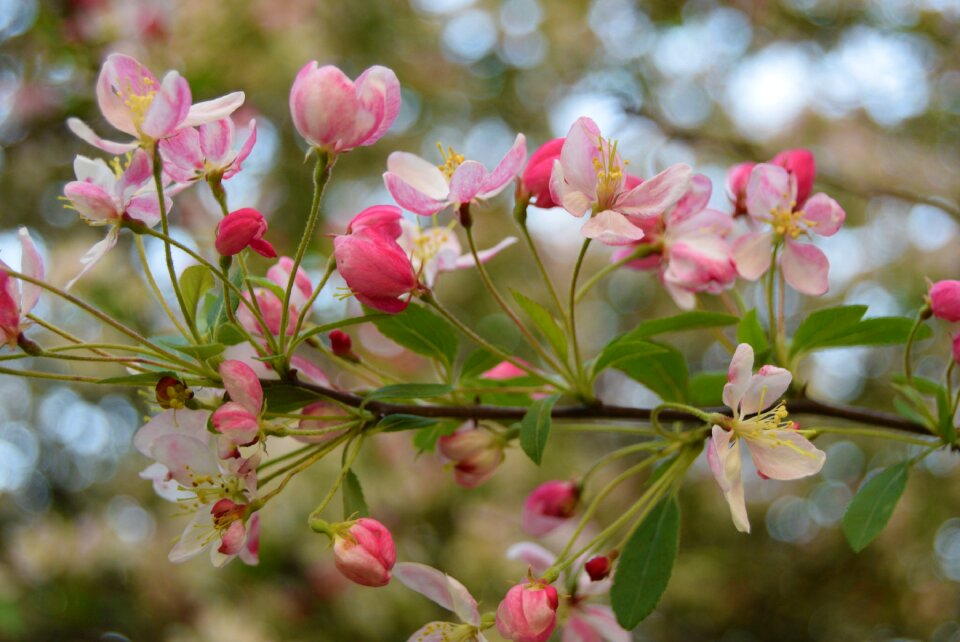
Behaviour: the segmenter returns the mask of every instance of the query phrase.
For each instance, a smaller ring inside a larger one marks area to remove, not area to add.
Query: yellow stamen
[[[464,162],[465,158],[462,154],[456,153],[454,149],[448,146],[446,151],[441,143],[437,142],[438,149],[443,160],[443,164],[437,166],[444,175],[448,182],[458,167]]]

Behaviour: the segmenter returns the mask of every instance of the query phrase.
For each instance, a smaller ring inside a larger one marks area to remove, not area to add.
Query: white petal
[[[439,168],[420,157],[406,152],[394,152],[388,155],[387,164],[388,171],[396,175],[413,188],[434,200],[445,200],[449,193],[449,185]]]
[[[711,440],[708,446],[708,460],[714,476],[729,506],[734,524],[738,531],[750,533],[750,526],[745,506],[744,489],[741,474],[741,456],[739,444],[735,441],[731,446],[732,433],[724,430],[718,426],[713,426]]]
[[[787,429],[744,434],[745,443],[759,472],[772,479],[789,480],[805,477],[818,473],[823,467],[826,455],[798,432]]]

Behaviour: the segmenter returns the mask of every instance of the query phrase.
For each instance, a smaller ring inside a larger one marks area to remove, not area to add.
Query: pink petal
[[[189,112],[192,99],[188,82],[175,71],[170,71],[165,76],[160,86],[159,91],[153,98],[147,110],[140,128],[144,134],[155,139],[161,138],[173,132],[184,120]]]
[[[116,192],[122,202],[127,202],[138,191],[153,180],[152,164],[145,151],[139,149],[133,155],[128,166],[120,177],[116,184]]]
[[[693,291],[673,281],[666,273],[663,280],[664,286],[668,293],[679,308],[683,310],[693,310],[696,306],[696,296]]]
[[[420,157],[406,152],[393,152],[388,156],[387,163],[388,172],[394,174],[404,182],[433,200],[445,200],[449,193],[449,185],[439,168]]]
[[[231,118],[224,118],[201,125],[197,128],[198,136],[198,142],[204,158],[212,164],[220,166],[226,160],[232,149],[235,131],[235,127]]]
[[[581,217],[592,208],[596,200],[596,196],[577,190],[566,182],[564,170],[559,160],[555,160],[550,179],[550,191],[552,200],[563,207],[567,212],[577,217]]]
[[[595,201],[597,192],[598,176],[594,161],[600,157],[601,136],[599,128],[593,120],[582,116],[571,127],[563,145],[558,163],[563,166],[563,176],[565,181],[575,190],[583,193],[588,197]]]
[[[436,200],[408,183],[398,175],[389,171],[383,174],[385,185],[395,200],[401,207],[418,214],[426,216],[431,216],[444,209],[447,204],[445,200]]]
[[[259,563],[260,523],[259,513],[254,513],[249,519],[247,525],[247,533],[246,540],[239,554],[240,559],[246,564],[251,566],[255,566]]]
[[[26,275],[42,281],[45,277],[45,272],[43,259],[26,228],[21,226],[18,233],[21,246],[21,272]],[[20,308],[21,314],[25,315],[31,311],[35,306],[43,289],[38,286],[24,281],[21,285],[21,297]]]
[[[818,449],[807,439],[795,431],[789,430],[762,431],[758,434],[745,433],[744,440],[759,472],[772,479],[789,480],[805,477],[818,473],[823,467],[826,456],[824,452]]]
[[[597,604],[582,604],[577,607],[563,631],[561,642],[631,642],[633,638],[632,634],[620,627],[610,606]]]
[[[476,626],[480,625],[480,617],[476,601],[462,583],[440,571],[426,565],[415,563],[397,563],[393,569],[393,577],[409,588],[421,594],[446,609],[455,613],[463,622]]]
[[[225,389],[229,393],[231,400],[238,403],[255,415],[259,414],[263,404],[263,391],[256,373],[246,364],[241,361],[229,360],[221,363],[219,370]]]
[[[381,138],[390,128],[399,113],[402,99],[399,82],[395,74],[391,69],[381,66],[373,66],[364,71],[355,81],[356,97],[360,108],[357,117],[358,123],[363,120],[370,121],[366,126],[358,127],[355,136],[355,145],[371,145]]]
[[[801,243],[788,239],[785,244],[784,250],[781,256],[780,265],[786,280],[793,288],[802,293],[811,296],[819,296],[825,294],[829,289],[828,273],[829,269],[829,262],[825,254],[818,248],[811,244]]]
[[[748,280],[755,281],[765,274],[770,268],[772,257],[772,232],[750,232],[736,239],[732,246],[732,253],[735,266],[740,276]]]
[[[732,433],[724,430],[718,426],[713,426],[711,439],[708,448],[708,460],[712,472],[728,503],[735,526],[739,532],[750,533],[750,526],[746,510],[743,484],[741,476],[741,456],[739,444],[735,442],[731,445]]]
[[[224,174],[224,179],[228,179],[237,174],[242,168],[242,163],[250,154],[256,142],[257,138],[256,121],[252,118],[248,125],[248,129],[249,133],[247,138],[238,152],[236,157],[228,170]]]
[[[151,457],[168,468],[172,477],[185,488],[196,488],[194,484],[210,486],[219,474],[217,462],[208,445],[199,439],[183,434],[168,434],[159,437],[153,441],[151,449]]]
[[[765,365],[754,375],[750,379],[748,385],[741,398],[739,410],[741,415],[751,415],[771,407],[787,390],[792,380],[792,374],[787,370],[775,366]]]
[[[257,413],[252,412],[243,405],[234,401],[230,401],[217,408],[211,417],[211,423],[215,430],[221,434],[224,438],[220,440],[221,452],[221,457],[226,458],[228,453],[232,451],[234,447],[248,445],[256,442],[259,435],[259,425]]]
[[[449,200],[457,204],[469,203],[477,196],[487,180],[489,175],[485,167],[480,162],[468,160],[462,163],[455,171],[451,178]]]
[[[597,240],[605,244],[614,246],[635,243],[644,237],[643,230],[633,224],[624,216],[612,210],[606,210],[595,215],[581,228],[581,232],[585,237]]]
[[[245,95],[243,91],[231,93],[213,100],[196,103],[191,106],[184,120],[180,123],[181,127],[193,127],[228,117],[242,105],[245,99]]]
[[[85,142],[110,154],[121,155],[138,147],[138,142],[122,143],[107,140],[100,137],[84,122],[76,118],[68,118],[67,123],[68,128],[79,138]]]
[[[526,159],[526,153],[525,138],[523,134],[518,134],[511,148],[492,172],[488,176],[481,187],[479,197],[484,198],[489,198],[494,196],[504,189],[520,172]]]
[[[693,170],[689,166],[682,164],[675,164],[629,191],[622,193],[618,196],[614,205],[615,210],[625,215],[639,217],[660,216],[669,208],[676,204],[689,188]]]
[[[354,83],[337,67],[330,65],[319,67],[315,61],[306,65],[297,76],[291,89],[290,106],[295,126],[304,138],[314,146],[338,151],[343,143],[351,144],[359,107]]]
[[[668,225],[676,225],[704,210],[708,203],[712,193],[712,184],[709,178],[702,174],[696,174],[691,177],[690,187],[670,213],[668,219]]]
[[[737,346],[728,369],[727,379],[728,383],[724,386],[722,399],[725,405],[736,413],[745,392],[750,384],[754,362],[754,353],[750,344],[742,343]]]
[[[132,198],[127,205],[125,212],[126,215],[143,223],[148,227],[155,227],[161,220],[159,202],[156,192],[152,191],[147,191]],[[169,212],[172,202],[165,194],[165,200],[168,212]]]
[[[204,155],[200,147],[200,136],[196,129],[192,128],[179,129],[176,135],[164,139],[160,141],[161,156],[164,162],[164,170],[174,181],[185,182],[198,179],[203,174],[204,166]]]
[[[845,219],[845,212],[836,201],[825,194],[819,193],[807,200],[803,208],[805,220],[813,223],[809,232],[828,237],[836,233],[842,225]]]
[[[90,183],[102,188],[108,193],[113,194],[116,190],[116,186],[117,178],[113,171],[103,159],[92,159],[79,155],[74,158],[73,168],[78,181]]]
[[[477,256],[481,263],[485,263],[491,259],[504,249],[516,243],[518,239],[515,237],[507,237],[491,248],[478,251]],[[472,254],[468,253],[456,258],[454,265],[455,269],[461,269],[474,267],[476,263]]]
[[[97,81],[96,92],[99,107],[105,118],[112,126],[138,138],[139,134],[135,126],[128,101],[131,96],[144,96],[160,89],[160,84],[155,76],[135,58],[121,54],[110,54],[103,65]]]
[[[772,212],[778,209],[792,211],[796,192],[796,182],[785,169],[776,165],[768,164],[758,164],[753,168],[747,185],[746,204],[749,215],[757,221],[770,221]]]
[[[81,216],[92,222],[102,222],[120,218],[120,214],[117,210],[117,206],[112,195],[107,193],[102,187],[89,182],[75,181],[67,184],[64,188],[64,194]]]
[[[520,560],[529,567],[531,572],[536,576],[540,576],[556,562],[556,555],[542,546],[531,542],[521,542],[511,546],[506,553],[507,558],[513,560]]]
[[[136,449],[147,457],[153,458],[152,451],[154,442],[159,438],[166,435],[179,434],[187,435],[202,441],[208,441],[210,434],[207,430],[207,424],[211,411],[201,410],[179,409],[181,410],[167,410],[154,417],[135,433],[133,443]]]

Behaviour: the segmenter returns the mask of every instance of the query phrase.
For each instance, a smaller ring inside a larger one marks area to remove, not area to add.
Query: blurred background
[[[730,211],[723,187],[725,167],[742,160],[763,161],[782,149],[804,145],[816,152],[818,188],[839,200],[849,216],[843,231],[820,242],[831,261],[831,291],[822,301],[787,300],[793,326],[813,307],[841,303],[867,303],[870,315],[914,314],[930,280],[960,276],[960,2],[953,0],[632,1],[628,0],[155,0],[0,0],[0,258],[19,266],[16,227],[27,224],[45,249],[51,282],[61,285],[78,271],[78,258],[101,236],[58,201],[76,154],[99,155],[69,134],[64,119],[80,115],[103,135],[111,131],[97,112],[93,88],[102,59],[114,50],[134,55],[158,74],[173,67],[189,78],[195,101],[242,89],[248,98],[236,121],[257,118],[258,142],[242,173],[226,183],[231,208],[256,206],[270,218],[270,241],[290,253],[299,239],[311,196],[310,169],[286,108],[289,85],[307,60],[339,65],[352,77],[373,63],[393,67],[403,87],[403,109],[389,136],[340,160],[323,206],[325,232],[338,233],[363,206],[391,202],[380,180],[388,152],[400,148],[438,161],[437,140],[492,167],[522,131],[530,149],[565,133],[577,116],[592,116],[643,177],[676,162],[687,162],[714,180],[713,206]],[[176,567],[165,556],[183,524],[136,474],[148,463],[130,445],[148,406],[124,389],[45,385],[0,375],[0,640],[141,641],[402,640],[424,623],[447,615],[401,585],[374,590],[352,586],[335,573],[325,538],[310,533],[304,519],[333,479],[329,466],[301,476],[265,511],[261,566],[214,569],[202,557]],[[766,640],[960,640],[960,481],[954,456],[937,453],[917,471],[887,531],[861,555],[850,553],[837,524],[866,471],[907,456],[906,450],[866,441],[822,439],[828,464],[816,478],[796,483],[748,481],[753,535],[737,534],[706,466],[699,462],[682,495],[684,519],[680,559],[660,608],[636,631],[636,640],[748,642]],[[525,569],[502,554],[521,538],[518,509],[526,492],[541,481],[581,473],[597,455],[621,443],[615,436],[580,436],[556,432],[542,469],[535,469],[515,448],[494,480],[474,491],[460,489],[431,453],[417,457],[407,435],[385,436],[365,452],[358,467],[372,511],[396,534],[400,559],[437,565],[466,583],[488,611]],[[844,349],[818,353],[802,364],[811,397],[890,410],[887,374],[900,368],[898,350]],[[581,330],[588,353],[644,318],[678,311],[651,275],[624,270],[606,281],[581,308]],[[164,318],[150,301],[129,235],[78,287],[77,292],[146,333],[165,333]],[[437,295],[485,333],[525,354],[523,344],[481,291],[474,273],[443,275]],[[576,219],[558,210],[531,212],[530,225],[558,279],[566,279],[580,241]],[[200,250],[209,249],[218,214],[207,191],[195,188],[177,197],[173,234]],[[412,380],[430,380],[431,371],[367,328],[353,334],[370,356]],[[535,270],[516,245],[489,264],[498,283],[538,295]],[[508,192],[474,215],[483,245],[514,233]],[[111,338],[88,318],[45,297],[38,313],[88,340]],[[728,355],[707,337],[678,337],[694,372],[724,370]],[[605,374],[599,388],[605,400],[650,406],[653,394],[616,374]],[[918,354],[917,372],[935,377],[942,371],[948,338],[943,328]],[[351,304],[329,296],[319,299],[313,318],[335,321]],[[321,272],[330,243],[322,238],[306,260],[311,273]],[[587,270],[599,269],[609,257],[592,249]],[[607,518],[639,490],[634,486],[608,508]],[[746,301],[759,303],[760,291],[744,283]],[[161,248],[148,244],[151,260],[162,266]]]

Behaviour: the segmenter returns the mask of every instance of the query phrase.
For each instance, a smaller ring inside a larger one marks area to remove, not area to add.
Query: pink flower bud
[[[512,379],[527,376],[526,372],[509,361],[503,361],[492,368],[479,375],[483,378],[498,381]]]
[[[393,539],[389,531],[378,521],[368,518],[362,518],[354,522],[345,533],[336,535],[334,539],[334,551],[336,568],[345,576],[354,582],[365,586],[378,587],[389,583],[396,556]]]
[[[352,347],[352,341],[350,335],[340,330],[333,330],[328,336],[330,340],[332,352],[337,356],[344,358],[353,358]]]
[[[437,448],[441,456],[454,463],[454,476],[456,483],[466,488],[475,488],[491,478],[504,458],[502,441],[494,434],[484,429],[476,428],[468,423],[463,425],[453,434],[441,437],[438,441]]]
[[[8,275],[6,271],[0,268],[0,346],[4,345],[15,348],[21,329],[19,291],[16,280]]]
[[[611,557],[605,556],[597,556],[587,561],[584,567],[592,582],[596,582],[600,581],[608,577],[612,568],[612,561]]]
[[[941,319],[951,322],[955,322],[960,321],[960,281],[954,280],[943,280],[937,282],[930,288],[929,293],[930,304],[933,315]]]
[[[772,159],[771,163],[785,169],[796,178],[797,184],[796,200],[798,209],[804,204],[811,193],[816,173],[816,165],[814,155],[807,149],[800,148],[782,151]]]
[[[380,311],[390,313],[399,313],[407,307],[410,298],[400,298],[417,290],[420,286],[409,257],[392,235],[394,225],[399,236],[400,208],[388,206],[369,208],[355,217],[347,235],[339,235],[334,240],[334,250],[338,271],[361,303]]]
[[[522,516],[522,528],[531,535],[540,536],[547,534],[563,524],[573,516],[579,499],[579,490],[576,483],[569,481],[558,481],[554,480],[540,485],[525,500]]]
[[[502,636],[514,642],[545,642],[551,635],[556,625],[559,600],[555,587],[535,581],[524,584],[519,584],[512,587],[498,607],[496,614],[496,626]]]
[[[223,256],[232,256],[237,254],[248,247],[258,253],[268,258],[275,258],[277,254],[273,246],[262,238],[267,229],[267,223],[260,212],[252,208],[243,208],[230,213],[220,221],[217,227],[215,245],[218,253]]]
[[[751,162],[744,162],[733,166],[728,169],[726,178],[727,194],[735,208],[734,215],[743,215],[747,214],[746,201],[746,191],[750,176],[755,164]]]
[[[534,152],[521,176],[521,180],[524,190],[533,197],[533,202],[538,208],[555,208],[558,204],[553,201],[550,191],[550,179],[554,162],[560,158],[560,154],[565,138],[558,138],[547,142]]]
[[[289,103],[295,127],[308,143],[318,148],[335,153],[348,151],[356,147],[372,145],[384,135],[394,121],[400,110],[401,96],[399,83],[393,71],[383,66],[371,66],[353,82],[339,68],[329,65],[321,67],[313,60],[300,70],[291,88]]]

